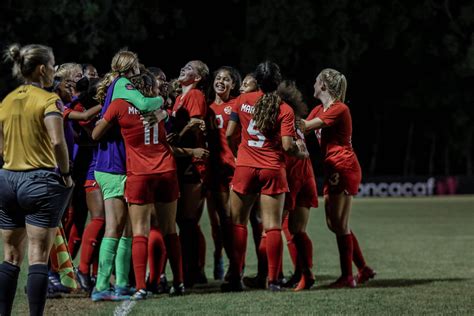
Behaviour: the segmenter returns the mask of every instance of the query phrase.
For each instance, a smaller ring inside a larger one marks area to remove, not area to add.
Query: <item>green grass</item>
[[[130,315],[181,314],[292,314],[382,315],[417,314],[474,314],[474,196],[465,197],[386,199],[355,199],[350,225],[358,238],[367,261],[377,272],[376,279],[356,289],[331,290],[324,287],[339,276],[338,254],[335,238],[326,228],[323,207],[312,210],[308,231],[313,241],[317,285],[310,291],[295,293],[288,291],[280,293],[271,293],[264,291],[251,291],[235,294],[220,294],[218,282],[210,281],[210,284],[190,290],[188,295],[178,298],[160,296],[136,304]],[[69,298],[47,301],[46,314],[87,315],[111,315],[118,304],[114,303],[93,304],[90,300],[78,298]],[[27,310],[26,297],[22,290],[27,272],[23,267],[13,314],[25,314]],[[212,278],[212,244],[208,219],[204,215],[202,225],[207,238],[207,275]],[[253,243],[249,238],[246,268],[246,275],[256,274],[256,261]],[[285,248],[284,267],[285,274],[292,268]]]

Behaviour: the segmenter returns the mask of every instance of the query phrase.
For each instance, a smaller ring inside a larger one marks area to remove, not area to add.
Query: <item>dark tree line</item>
[[[162,67],[169,77],[176,77],[181,66],[191,59],[203,59],[212,69],[225,64],[236,66],[244,74],[252,70],[258,62],[268,58],[280,64],[287,77],[296,80],[311,108],[318,102],[312,97],[315,76],[322,68],[333,67],[345,73],[349,81],[348,100],[354,123],[353,141],[365,174],[443,175],[454,174],[473,175],[474,93],[474,2],[467,0],[378,1],[372,0],[302,0],[290,1],[278,0],[202,2],[141,1],[125,0],[74,0],[37,1],[31,0],[3,0],[0,5],[0,45],[2,49],[11,42],[48,44],[54,48],[57,62],[93,62],[102,73],[108,70],[111,58],[118,49],[126,47],[137,52],[144,64]],[[4,96],[15,84],[9,76],[10,65],[1,65],[0,96]]]

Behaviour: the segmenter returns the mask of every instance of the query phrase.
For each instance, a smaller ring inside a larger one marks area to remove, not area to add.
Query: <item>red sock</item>
[[[353,261],[358,269],[360,270],[366,266],[366,263],[361,250],[357,239],[353,232],[351,231],[352,240],[353,246]]]
[[[266,247],[267,242],[266,235],[263,235],[260,240],[260,243],[258,249],[258,276],[263,277],[267,277],[268,273],[268,269],[267,250],[267,245]]]
[[[176,285],[183,283],[183,271],[182,262],[181,245],[180,240],[177,234],[173,233],[174,234],[169,234],[164,236],[164,240],[166,245],[167,254],[169,259],[171,268],[173,273],[173,284]]]
[[[148,240],[148,254],[149,276],[149,284],[157,284],[159,280],[166,258],[166,249],[162,234],[160,230],[155,227],[151,227],[151,228]]]
[[[200,224],[197,224],[197,228],[198,242],[198,252],[199,250],[198,257],[198,266],[199,272],[203,270],[205,266],[206,250],[206,244],[205,237],[199,225]]]
[[[80,248],[81,244],[81,237],[78,232],[76,225],[72,224],[72,225],[68,238],[68,248],[70,252],[72,258],[73,260],[76,256]]]
[[[243,263],[246,251],[247,239],[248,232],[246,225],[237,224],[233,224],[232,229],[232,251],[233,249],[232,255],[230,259],[230,265],[229,269],[231,273],[231,278],[235,280],[240,280],[241,270],[242,272]]]
[[[281,229],[277,228],[275,229],[271,229],[266,231],[266,235],[268,266],[268,281],[273,282],[277,280],[279,276],[279,271],[283,250],[283,246],[281,233]]]
[[[99,236],[103,227],[104,227],[105,219],[101,217],[96,217],[91,219],[90,223],[87,226],[84,231],[83,237],[81,254],[79,267],[79,271],[84,274],[89,275],[90,273],[90,266],[93,261],[93,256],[95,249],[98,245]]]
[[[146,276],[148,249],[148,237],[144,236],[133,236],[132,246],[133,268],[135,276],[136,286],[136,290],[142,289],[146,289],[146,285],[145,280]]]
[[[289,228],[289,217],[288,215],[284,217],[282,224],[282,230],[284,234],[287,241],[287,245],[290,256],[291,259],[295,269],[296,271],[297,260],[298,254],[297,249],[294,243],[292,234],[290,233]]]
[[[221,222],[222,228],[222,241],[223,247],[229,260],[232,254],[232,223],[230,217],[224,217],[222,224]]]
[[[294,243],[298,251],[299,260],[298,261],[301,267],[302,271],[308,275],[312,276],[311,270],[313,266],[313,248],[312,243],[309,237],[306,232],[299,232],[293,236]]]
[[[214,244],[214,256],[218,258],[221,257],[222,253],[223,245],[222,230],[222,226],[215,224],[211,224],[211,228],[212,236]]]
[[[340,259],[341,272],[343,277],[352,276],[352,261],[353,245],[352,238],[351,234],[346,234],[348,235],[337,236],[337,241]]]

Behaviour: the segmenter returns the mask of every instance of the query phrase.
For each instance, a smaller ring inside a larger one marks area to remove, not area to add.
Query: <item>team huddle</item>
[[[0,283],[10,285],[0,288],[0,315],[10,315],[26,239],[29,246],[29,269],[27,291],[31,314],[42,314],[46,297],[83,289],[95,301],[144,300],[152,293],[179,296],[196,284],[206,283],[205,260],[206,239],[199,224],[206,203],[211,225],[214,248],[213,279],[222,281],[222,292],[239,292],[247,287],[281,291],[284,287],[300,292],[314,286],[312,241],[306,232],[310,209],[318,206],[315,176],[305,142],[305,133],[315,132],[323,155],[324,197],[327,225],[336,235],[340,259],[341,276],[329,286],[336,288],[353,288],[373,278],[376,274],[366,263],[356,238],[349,226],[352,196],[357,194],[362,171],[351,143],[352,123],[349,109],[344,103],[347,84],[345,76],[334,69],[323,69],[316,78],[314,97],[322,103],[309,112],[294,82],[284,80],[277,64],[265,60],[243,79],[234,67],[222,66],[211,74],[207,65],[199,60],[190,61],[181,70],[178,78],[168,82],[162,69],[141,65],[136,54],[127,50],[120,51],[113,57],[110,71],[100,79],[93,65],[64,64],[55,69],[53,50],[43,45],[11,46],[5,55],[14,63],[13,74],[24,82],[3,100],[0,107],[0,145],[4,163],[0,173],[0,225],[4,242],[5,261],[0,265]],[[258,263],[257,276],[244,276],[249,221],[251,225]],[[282,271],[283,244],[282,230],[285,236],[294,270],[292,278],[284,278]],[[173,274],[170,283],[165,273],[167,261]],[[80,264],[75,270],[71,260],[80,255]],[[353,276],[352,263],[357,266],[357,274]],[[224,266],[225,256],[229,263],[228,270]]]

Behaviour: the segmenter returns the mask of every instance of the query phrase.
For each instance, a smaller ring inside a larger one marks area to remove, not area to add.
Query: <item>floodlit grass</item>
[[[338,254],[335,238],[326,228],[323,207],[312,210],[308,232],[314,243],[315,274],[317,279],[316,286],[310,291],[295,293],[290,291],[275,293],[254,290],[235,294],[223,294],[219,292],[219,282],[212,281],[212,243],[207,215],[203,218],[202,227],[207,239],[207,275],[211,283],[189,290],[187,296],[175,298],[160,296],[136,303],[130,315],[179,314],[292,314],[355,314],[364,315],[473,314],[474,308],[474,196],[465,197],[419,198],[355,199],[352,217],[351,226],[358,238],[367,261],[379,274],[367,285],[355,289],[333,290],[325,287],[339,276]],[[111,315],[119,303],[94,303],[82,298],[67,298],[47,301],[46,314],[79,315]],[[13,315],[27,314],[27,303],[23,288],[26,283],[26,265],[22,270]],[[256,260],[253,243],[249,237],[246,267],[246,275],[256,274]],[[284,269],[286,275],[292,268],[285,248]]]

